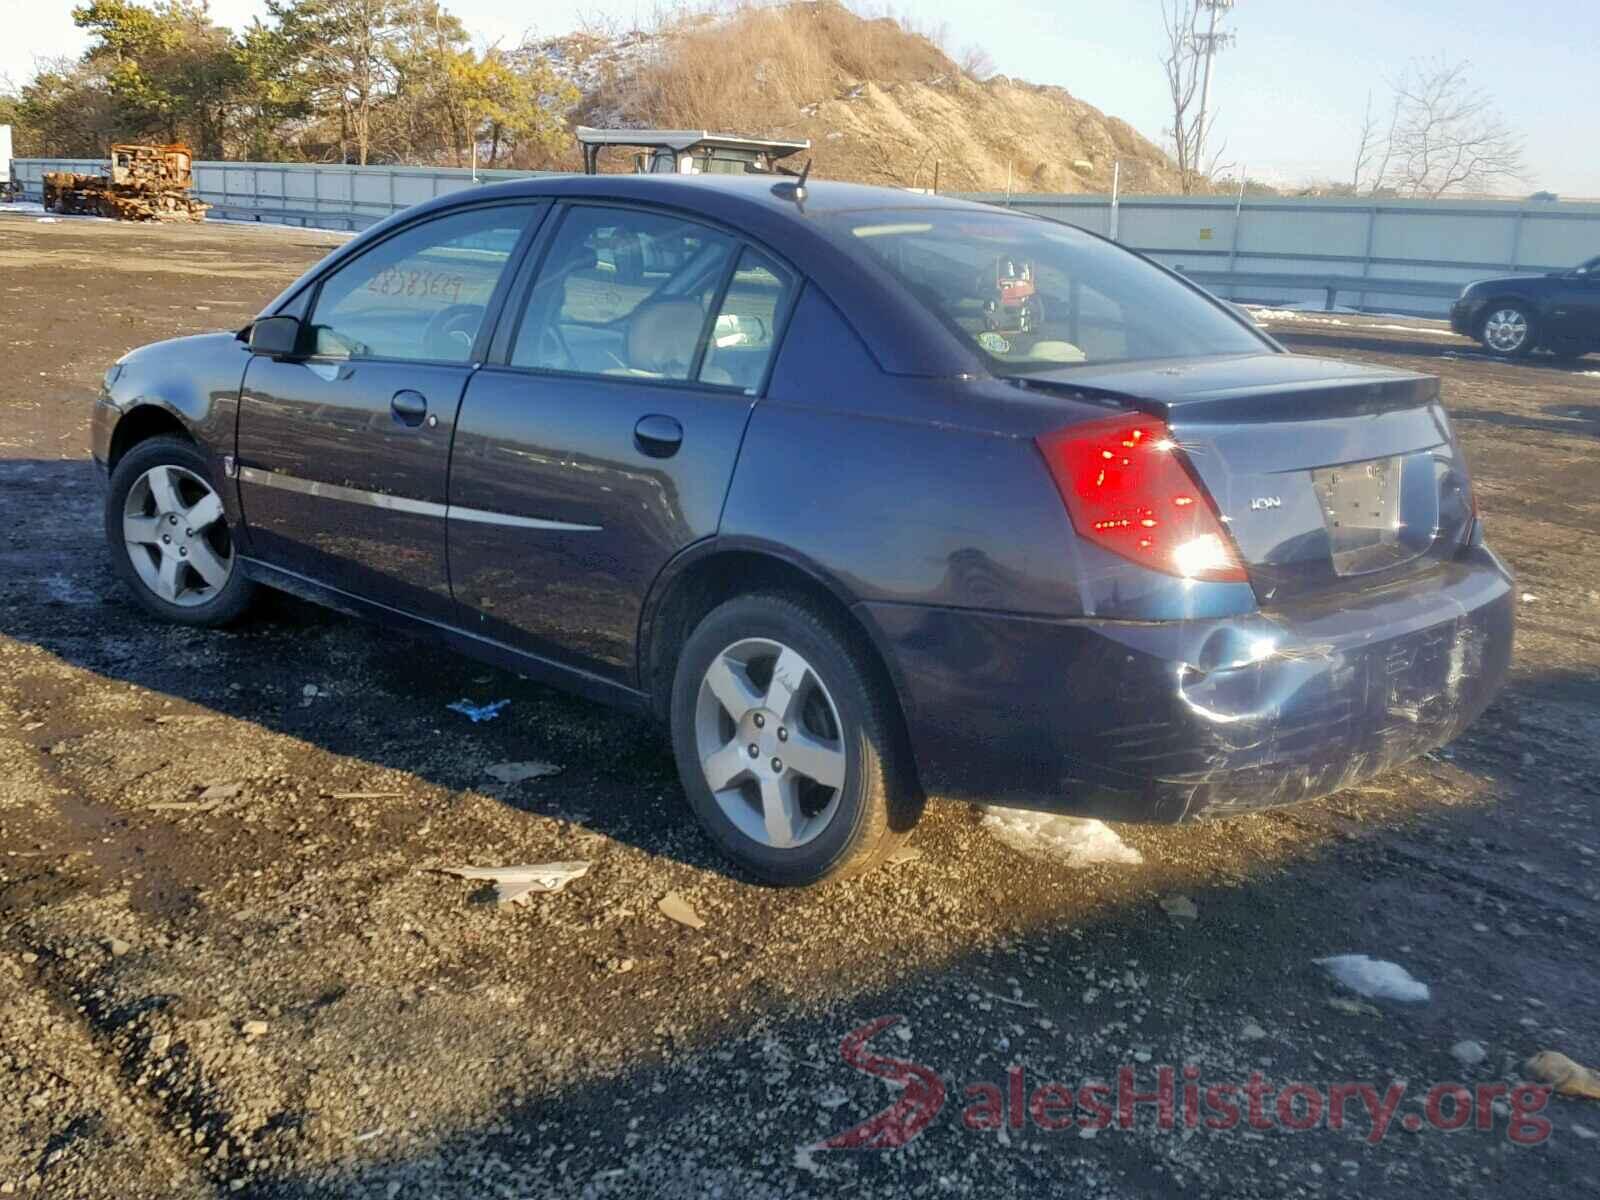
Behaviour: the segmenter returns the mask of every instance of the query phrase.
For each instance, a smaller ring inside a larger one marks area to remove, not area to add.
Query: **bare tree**
[[[1373,195],[1386,188],[1405,197],[1431,199],[1454,193],[1482,192],[1524,179],[1523,140],[1500,116],[1489,94],[1474,83],[1468,61],[1452,63],[1441,59],[1413,62],[1392,85],[1393,99],[1386,130],[1374,118],[1370,97],[1356,159],[1355,187]]]
[[[1348,194],[1360,196],[1364,189],[1375,194],[1388,174],[1393,151],[1395,126],[1398,116],[1399,99],[1395,97],[1385,126],[1381,117],[1374,109],[1372,92],[1369,90]]]
[[[962,53],[958,64],[963,74],[978,82],[983,82],[993,77],[996,73],[996,66],[988,51],[981,46],[974,44],[966,48]]]
[[[1220,149],[1207,158],[1207,143],[1216,115],[1208,110],[1209,68],[1212,54],[1232,36],[1215,30],[1217,13],[1231,7],[1231,0],[1171,0],[1162,0],[1163,25],[1167,44],[1162,60],[1172,107],[1172,126],[1167,132],[1172,142],[1182,191],[1187,194],[1225,168]]]

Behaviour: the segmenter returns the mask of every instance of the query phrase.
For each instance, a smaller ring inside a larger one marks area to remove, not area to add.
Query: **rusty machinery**
[[[70,214],[97,215],[122,220],[201,221],[210,206],[192,196],[192,151],[185,145],[113,145],[108,173],[101,175],[51,171],[43,175],[43,197],[46,210]]]

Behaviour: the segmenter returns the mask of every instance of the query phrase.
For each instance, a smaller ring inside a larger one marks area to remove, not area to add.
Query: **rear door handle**
[[[652,414],[641,417],[634,428],[635,444],[641,452],[650,457],[665,458],[674,455],[681,445],[683,437],[682,425],[669,415]]]
[[[427,402],[424,396],[418,392],[407,389],[395,393],[391,401],[391,411],[396,419],[407,426],[415,427],[422,424],[427,415]]]

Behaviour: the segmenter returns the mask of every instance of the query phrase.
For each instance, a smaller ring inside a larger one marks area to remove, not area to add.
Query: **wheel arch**
[[[112,431],[107,454],[107,468],[114,471],[121,458],[136,445],[153,437],[173,435],[179,436],[195,445],[199,444],[188,424],[172,408],[152,402],[144,402],[131,407],[117,421]]]
[[[841,630],[859,645],[887,688],[895,731],[915,780],[916,771],[903,704],[904,690],[892,656],[886,653],[879,632],[851,601],[848,592],[820,567],[779,546],[754,541],[711,539],[685,550],[661,571],[641,613],[637,668],[640,689],[647,695],[651,711],[664,720],[669,716],[673,672],[679,651],[700,619],[718,605],[739,595],[763,591],[780,591],[803,598],[837,621]]]

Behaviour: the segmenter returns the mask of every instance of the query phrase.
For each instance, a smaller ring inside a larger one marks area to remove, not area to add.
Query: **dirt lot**
[[[1485,1129],[1444,1133],[1421,1118],[1434,1083],[1518,1084],[1525,1057],[1547,1047],[1600,1064],[1595,807],[1600,790],[1600,467],[1600,362],[1494,364],[1439,329],[1357,318],[1266,318],[1297,349],[1438,372],[1467,447],[1493,542],[1521,574],[1515,682],[1455,746],[1359,789],[1299,808],[1190,828],[1121,828],[1144,861],[1082,868],[1001,843],[971,807],[935,801],[913,842],[920,855],[861,880],[796,894],[734,878],[689,821],[662,737],[648,725],[283,598],[239,630],[202,634],[152,623],[119,590],[101,547],[99,481],[85,454],[86,415],[102,369],[127,348],[156,338],[240,323],[337,239],[297,230],[167,230],[0,215],[0,1135],[0,1194],[76,1197],[965,1194],[1575,1196],[1592,1192],[1600,1102],[1552,1098],[1535,1146],[1512,1139],[1506,1102],[1485,1091]],[[1356,1102],[1343,1129],[1187,1128],[1162,1129],[1147,1103],[1131,1127],[1049,1129],[1009,1105],[1012,1066],[1037,1083],[1115,1081],[1125,1065],[1148,1093],[1164,1063],[1222,1082],[1406,1084],[1385,1137]],[[594,867],[562,893],[507,910],[435,866],[580,859]],[[1397,961],[1432,988],[1428,1003],[1360,1002],[1312,960],[1346,952]],[[892,1103],[926,1102],[939,1083],[943,1109],[902,1149],[810,1149]],[[557,763],[560,774],[507,787],[484,772],[501,760]],[[904,1019],[878,1033],[860,1070],[840,1055],[846,1033],[893,1014]],[[499,720],[475,726],[445,707],[458,698],[511,700]],[[674,890],[705,920],[698,930],[666,918],[657,903]],[[963,1119],[990,1094],[1008,1105],[999,1129]]]

